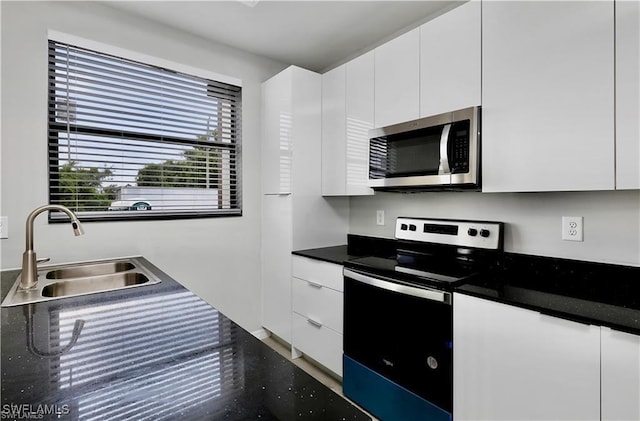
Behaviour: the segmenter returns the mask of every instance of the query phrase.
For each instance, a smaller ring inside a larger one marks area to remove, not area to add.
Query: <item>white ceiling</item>
[[[307,69],[322,72],[350,59],[409,28],[413,27],[458,5],[460,1],[435,1],[431,0],[415,1],[313,1],[305,0],[291,1],[257,0],[211,1],[104,1],[106,5],[204,38],[267,57],[286,64],[294,64]]]

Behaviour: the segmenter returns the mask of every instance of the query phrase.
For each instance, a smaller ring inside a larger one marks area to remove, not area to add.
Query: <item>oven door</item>
[[[344,361],[343,387],[345,395],[361,405],[376,416],[385,420],[427,419],[434,420],[450,420],[452,411],[452,316],[451,293],[396,283],[392,279],[344,268]]]

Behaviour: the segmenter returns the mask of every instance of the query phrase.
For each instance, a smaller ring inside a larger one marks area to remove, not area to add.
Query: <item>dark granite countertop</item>
[[[357,257],[349,254],[347,245],[335,246],[318,248],[294,251],[292,254],[305,257],[336,264],[341,264],[345,261]]]
[[[505,253],[493,268],[467,283],[456,288],[458,292],[535,310],[547,314],[584,323],[604,326],[640,335],[640,268],[620,265],[509,253]]]
[[[391,239],[364,236],[349,234],[347,240],[348,244],[310,249],[293,251],[292,254],[306,257],[331,263],[340,264],[348,260],[361,257],[370,256],[387,257],[395,255],[395,240]]]
[[[1,309],[1,371],[2,419],[26,419],[99,420],[281,420],[371,420],[367,415],[300,369],[155,267],[148,265],[163,280],[159,284]],[[19,271],[3,271],[2,276],[2,298],[6,294]],[[81,319],[85,324],[71,349],[64,349],[72,340],[74,327]]]
[[[490,269],[466,283],[455,288],[457,292],[501,302],[584,323],[604,326],[640,335],[640,267],[636,267],[512,253],[504,253]],[[393,255],[394,240],[389,239],[348,235],[348,245],[297,251],[296,254],[340,264],[354,258],[366,256],[388,257]]]

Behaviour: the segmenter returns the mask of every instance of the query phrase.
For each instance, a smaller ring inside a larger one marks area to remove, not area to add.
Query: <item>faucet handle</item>
[[[36,260],[36,261],[37,264],[41,263],[45,263],[51,260],[50,259],[49,257],[44,257],[46,258],[40,258]]]

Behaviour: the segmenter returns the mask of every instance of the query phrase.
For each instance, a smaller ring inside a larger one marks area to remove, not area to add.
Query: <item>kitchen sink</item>
[[[97,292],[106,291],[149,283],[149,278],[143,274],[138,272],[131,273],[122,273],[100,276],[96,276],[91,278],[68,280],[56,282],[46,285],[42,290],[42,297],[60,297],[80,295]]]
[[[85,262],[42,267],[38,269],[38,281],[35,287],[27,289],[20,288],[20,275],[2,303],[2,307],[15,306],[25,304],[117,290],[148,285],[158,284],[160,280],[152,271],[147,268],[141,260],[135,257]]]
[[[126,261],[114,261],[109,262],[90,264],[84,264],[76,266],[72,266],[54,270],[51,270],[46,273],[46,279],[61,279],[87,277],[110,274],[128,271],[135,268],[135,266],[132,262]]]

